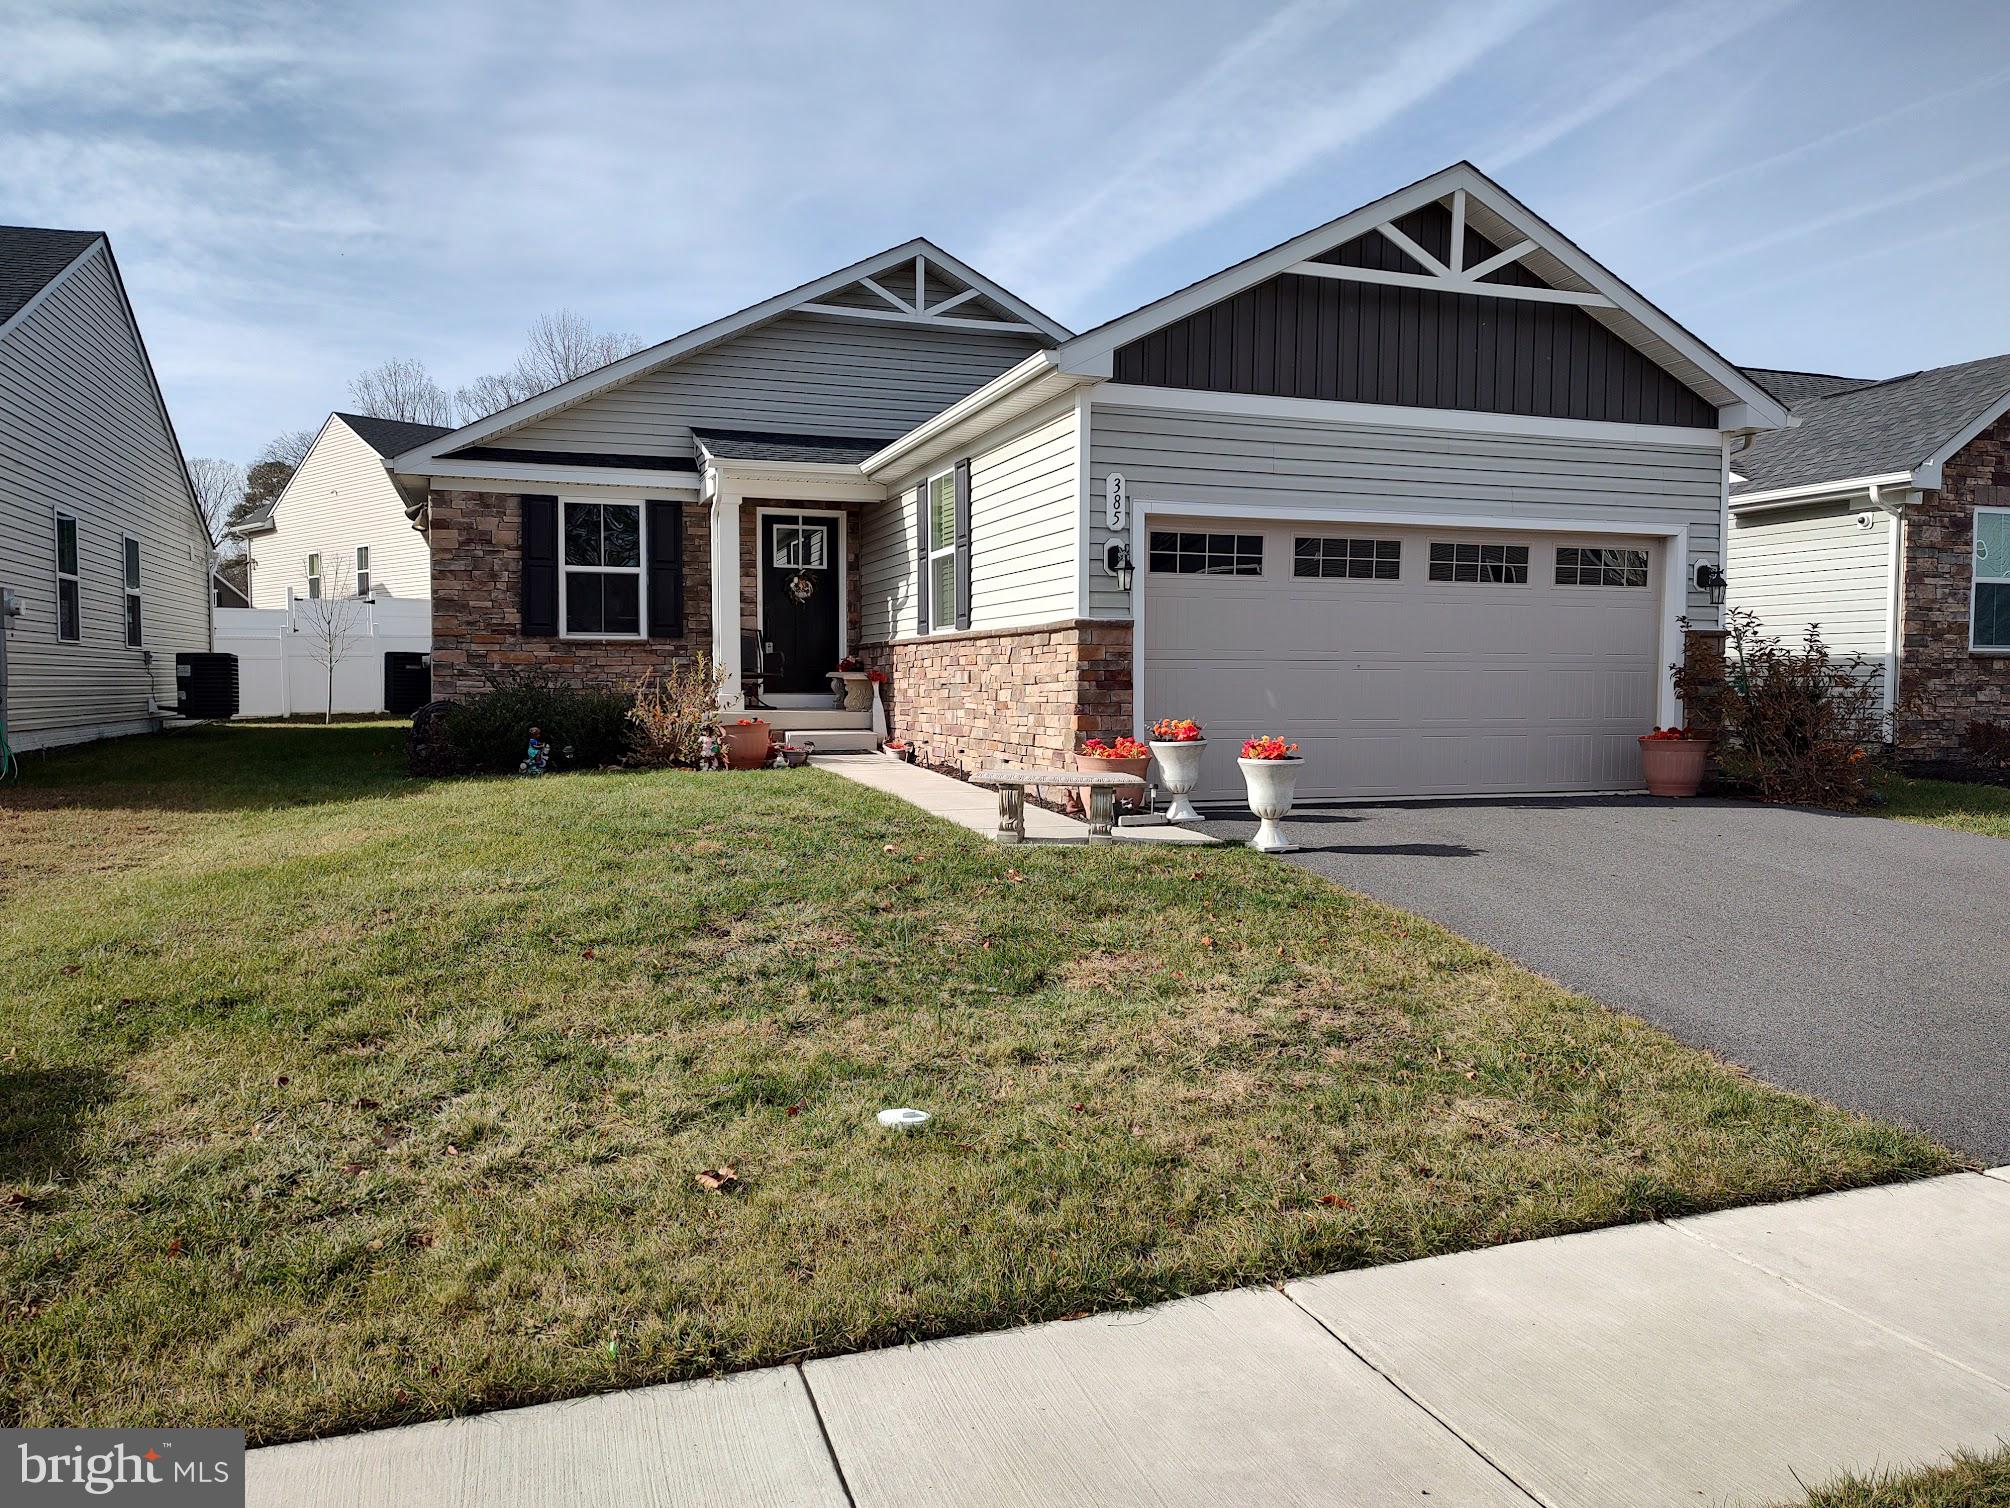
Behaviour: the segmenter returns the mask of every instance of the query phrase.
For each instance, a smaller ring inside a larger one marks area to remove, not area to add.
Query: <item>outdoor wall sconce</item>
[[[1715,565],[1706,562],[1698,564],[1695,570],[1695,580],[1697,588],[1707,593],[1712,606],[1720,606],[1725,602],[1728,579],[1724,572]]]
[[[1107,574],[1115,578],[1123,592],[1129,593],[1133,585],[1135,570],[1125,540],[1109,539],[1105,546],[1104,567]]]

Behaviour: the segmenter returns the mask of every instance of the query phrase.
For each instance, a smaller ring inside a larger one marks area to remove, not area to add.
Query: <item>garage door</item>
[[[1195,716],[1211,740],[1200,799],[1240,800],[1244,791],[1233,759],[1245,736],[1276,732],[1298,742],[1307,761],[1299,787],[1301,799],[1630,789],[1639,786],[1637,737],[1654,723],[1659,687],[1661,539],[1274,523],[1151,519],[1145,575],[1145,717]]]

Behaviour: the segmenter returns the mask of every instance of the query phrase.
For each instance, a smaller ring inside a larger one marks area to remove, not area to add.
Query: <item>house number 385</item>
[[[1128,503],[1125,478],[1120,474],[1111,472],[1106,479],[1106,527],[1112,531],[1122,531],[1127,525]]]

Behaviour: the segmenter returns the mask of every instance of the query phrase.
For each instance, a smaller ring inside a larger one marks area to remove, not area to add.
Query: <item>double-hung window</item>
[[[355,595],[360,598],[368,598],[371,594],[370,548],[367,546],[357,546],[355,552]]]
[[[125,596],[125,643],[130,647],[141,647],[143,643],[143,615],[140,541],[130,536],[123,538],[123,577]]]
[[[2010,508],[1977,508],[1974,513],[1973,572],[1971,607],[1971,648],[1978,651],[2010,652]]]
[[[561,622],[564,635],[583,637],[641,637],[643,624],[642,587],[643,566],[642,509],[639,503],[567,501],[562,502]]]
[[[55,515],[57,638],[65,642],[78,642],[81,637],[78,522],[74,515],[59,511]]]
[[[310,600],[319,599],[322,594],[322,556],[318,553],[310,553],[306,561],[307,596]]]
[[[955,477],[952,471],[930,478],[927,489],[928,509],[928,544],[929,614],[932,627],[937,630],[954,629],[958,620],[957,590]]]

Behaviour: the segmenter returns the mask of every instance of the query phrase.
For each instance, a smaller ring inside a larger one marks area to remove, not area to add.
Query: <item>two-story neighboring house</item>
[[[247,540],[250,606],[261,609],[287,608],[296,599],[312,599],[339,590],[346,595],[422,600],[430,597],[430,559],[425,537],[413,527],[385,465],[386,458],[447,433],[444,428],[338,412],[330,415],[294,474],[271,504],[240,522],[232,531]]]
[[[0,614],[0,731],[16,751],[155,729],[175,698],[174,654],[211,647],[211,543],[109,243],[101,233],[0,226],[0,594],[9,610]]]

